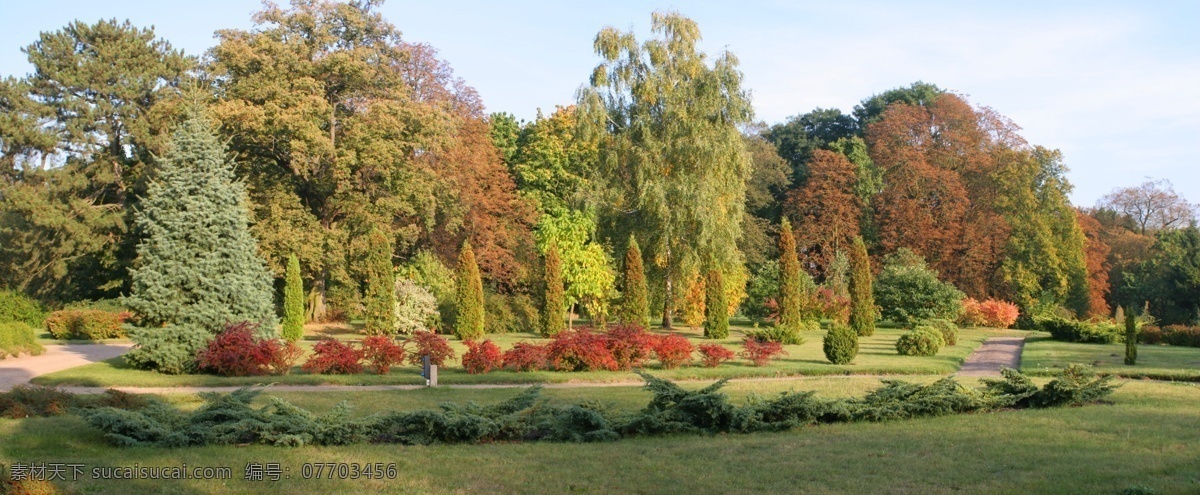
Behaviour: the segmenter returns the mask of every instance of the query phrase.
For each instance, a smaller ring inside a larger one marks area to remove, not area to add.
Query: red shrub
[[[575,371],[615,370],[619,367],[608,345],[608,339],[606,335],[593,333],[587,328],[576,330],[562,331],[555,335],[547,345],[547,359],[549,367],[558,370]]]
[[[779,356],[788,354],[783,349],[781,343],[761,340],[751,337],[747,337],[743,342],[744,350],[739,354],[743,357],[748,359],[756,366],[764,366],[771,360]]]
[[[820,313],[822,317],[830,319],[840,323],[845,323],[849,320],[850,306],[850,301],[848,297],[843,297],[827,287],[819,287],[816,294],[816,298]]]
[[[988,299],[979,304],[979,310],[982,315],[985,325],[989,327],[1002,328],[1009,328],[1015,323],[1019,315],[1019,310],[1016,305],[1008,302],[992,299]]]
[[[464,342],[468,348],[467,352],[463,356],[463,365],[469,374],[483,374],[503,367],[504,363],[503,355],[498,346],[488,339],[482,342],[468,341]]]
[[[295,344],[277,339],[257,339],[254,334],[259,326],[248,321],[230,325],[197,354],[197,363],[201,369],[225,376],[254,376],[272,374],[284,374],[288,372],[302,352]]]
[[[517,371],[532,371],[547,368],[547,350],[546,346],[538,345],[525,342],[517,342],[508,350],[503,353],[504,367]]]
[[[431,331],[416,331],[411,335],[409,340],[405,345],[411,342],[415,344],[416,349],[409,354],[409,359],[410,363],[418,366],[422,365],[422,358],[429,355],[431,364],[438,366],[443,366],[446,361],[455,358],[455,353],[446,339]]]
[[[981,310],[981,303],[973,298],[965,298],[962,303],[962,312],[956,322],[965,327],[975,327],[982,326],[987,322]]]
[[[365,338],[362,343],[362,352],[368,368],[378,375],[388,374],[392,366],[402,365],[405,357],[405,348],[398,344],[390,336],[377,335]]]
[[[314,348],[314,355],[302,366],[306,371],[316,374],[356,374],[362,372],[363,367],[360,361],[363,356],[363,352],[337,340],[327,339],[316,344]]]
[[[617,364],[617,368],[621,370],[642,367],[650,357],[654,346],[654,337],[638,324],[623,324],[612,328],[608,333],[608,341],[607,345]]]
[[[692,360],[692,353],[695,348],[685,337],[677,334],[669,334],[655,338],[654,351],[655,355],[664,368],[670,369],[675,368],[688,363]]]
[[[698,347],[702,357],[702,362],[705,367],[715,367],[726,361],[734,359],[736,355],[733,351],[719,344],[701,344]]]
[[[1200,347],[1200,327],[1190,327],[1182,325],[1171,325],[1163,328],[1163,332],[1162,340],[1169,345],[1174,346]]]

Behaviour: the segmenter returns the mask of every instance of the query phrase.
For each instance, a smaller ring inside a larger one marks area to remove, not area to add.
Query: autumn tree
[[[807,164],[810,174],[804,185],[789,192],[785,208],[789,217],[796,220],[796,226],[798,250],[804,253],[804,260],[822,272],[828,267],[838,249],[846,247],[858,236],[862,204],[855,191],[857,183],[856,167],[840,154],[825,150],[816,150]]]
[[[1174,191],[1173,186],[1169,180],[1164,179],[1156,181],[1147,181],[1138,186],[1118,188],[1101,198],[1097,203],[1097,207],[1110,209],[1128,217],[1132,221],[1135,231],[1143,235],[1152,234],[1159,230],[1183,227],[1196,220],[1196,207]]]
[[[592,238],[594,223],[586,213],[574,209],[558,215],[543,215],[538,225],[536,233],[538,247],[545,254],[552,246],[557,250],[561,260],[561,280],[565,288],[565,303],[568,308],[572,308],[581,303],[588,315],[595,323],[606,319],[609,311],[608,302],[615,287],[616,275],[608,252]]]
[[[1089,302],[1086,317],[1107,317],[1111,312],[1107,299],[1110,290],[1108,256],[1111,250],[1109,246],[1103,241],[1101,224],[1094,218],[1082,211],[1076,210],[1077,221],[1086,239],[1086,248],[1085,253],[1088,278]]]
[[[630,236],[624,260],[624,272],[621,317],[621,321],[633,323],[647,327],[649,326],[649,313],[648,290],[643,265],[642,254],[635,238]]]
[[[752,163],[752,173],[746,184],[745,211],[742,224],[743,233],[738,245],[748,265],[756,267],[770,260],[778,258],[777,245],[774,234],[783,212],[783,202],[791,184],[791,169],[789,164],[778,155],[775,145],[763,136],[764,129],[756,127],[754,131],[743,138]]]

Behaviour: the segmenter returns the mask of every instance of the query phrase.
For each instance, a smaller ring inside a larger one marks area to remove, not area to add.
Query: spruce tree
[[[780,292],[778,302],[779,314],[776,334],[784,341],[799,340],[799,330],[801,326],[802,285],[801,270],[796,249],[796,244],[790,223],[785,216],[782,221],[780,236]]]
[[[462,340],[474,340],[483,336],[485,327],[484,302],[484,296],[480,272],[470,242],[464,242],[458,261],[457,276],[458,280],[457,291],[457,314],[455,324],[455,335]]]
[[[217,136],[213,122],[194,113],[174,132],[170,147],[159,163],[156,177],[149,185],[136,220],[136,226],[143,237],[137,247],[137,258],[131,271],[131,295],[123,300],[127,306],[141,316],[143,325],[157,328],[171,323],[217,333],[229,322],[248,321],[257,323],[264,334],[275,334],[278,322],[273,303],[273,282],[264,260],[258,257],[256,242],[250,231],[246,186],[235,178],[233,164],[226,158],[224,146]]]
[[[300,340],[303,335],[304,314],[305,310],[304,303],[304,296],[298,258],[293,254],[288,256],[288,262],[285,277],[284,297],[283,304],[284,316],[281,334],[283,338],[293,342]]]
[[[1125,325],[1125,356],[1124,363],[1127,365],[1135,365],[1137,358],[1137,323],[1132,311],[1126,314],[1124,323]]]
[[[850,267],[851,273],[848,286],[850,294],[851,308],[849,319],[849,326],[860,336],[870,336],[874,334],[875,328],[875,306],[872,289],[872,278],[869,259],[864,242],[861,236],[856,238],[850,253]]]
[[[635,237],[631,235],[625,258],[625,266],[624,291],[622,304],[621,321],[628,323],[633,323],[645,327],[649,327],[649,314],[648,291],[641,252]]]
[[[719,270],[713,269],[707,275],[705,299],[705,316],[704,331],[705,337],[712,339],[724,339],[728,337],[729,333],[728,308],[722,274]]]
[[[841,365],[848,364],[856,357],[858,350],[858,335],[855,330],[846,325],[834,322],[831,326],[823,341],[823,350],[825,355],[830,362]]]
[[[541,333],[546,336],[553,336],[563,330],[565,318],[565,293],[562,278],[562,269],[561,260],[556,246],[552,243],[545,254],[543,311],[542,312]]]
[[[365,333],[372,335],[390,334],[396,332],[395,319],[395,277],[392,263],[393,245],[387,234],[377,227],[372,229],[368,235],[368,253],[365,261],[367,275],[365,297]]]

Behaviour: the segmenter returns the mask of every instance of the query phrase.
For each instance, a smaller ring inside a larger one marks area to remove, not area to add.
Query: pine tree
[[[366,322],[365,333],[372,335],[390,334],[396,332],[395,319],[395,277],[392,262],[393,246],[388,236],[378,228],[373,228],[368,235],[368,253],[365,262],[367,275],[365,296],[366,310],[365,318]]]
[[[704,333],[707,338],[714,339],[723,339],[728,337],[729,333],[728,308],[722,274],[719,270],[713,269],[707,274],[705,302],[706,315],[704,326]]]
[[[872,289],[872,279],[869,259],[862,237],[857,237],[851,250],[850,255],[851,274],[848,286],[851,300],[851,310],[849,318],[849,326],[860,336],[870,336],[874,334],[875,328],[875,306]]]
[[[562,278],[562,269],[560,257],[556,246],[551,244],[545,253],[544,284],[545,282],[541,328],[541,333],[546,336],[553,336],[563,330],[565,318],[565,299]]]
[[[1137,323],[1132,311],[1126,314],[1124,323],[1125,325],[1125,356],[1124,363],[1127,365],[1135,365],[1137,358]]]
[[[298,258],[294,254],[289,256],[285,276],[284,299],[283,305],[284,317],[281,334],[286,339],[293,342],[300,340],[303,335],[304,314],[305,310],[303,289]]]
[[[628,323],[635,323],[645,327],[649,327],[649,314],[648,291],[641,252],[635,237],[631,235],[625,258],[625,269],[624,290],[621,315],[621,321]]]
[[[484,310],[484,296],[480,272],[470,242],[465,242],[459,256],[457,275],[458,279],[457,294],[457,316],[455,324],[455,335],[462,340],[473,340],[484,336],[485,319]]]
[[[801,268],[798,259],[795,240],[790,223],[785,216],[782,221],[780,236],[780,293],[778,301],[779,308],[778,329],[776,333],[786,340],[792,340],[788,335],[799,339],[799,330],[801,326],[801,307],[803,303],[802,290]]]
[[[194,113],[174,132],[170,148],[160,162],[156,179],[149,184],[146,197],[136,218],[137,229],[145,235],[137,247],[138,258],[130,271],[132,282],[131,295],[123,301],[142,318],[142,323],[151,328],[173,323],[218,333],[228,322],[247,321],[258,323],[264,333],[274,334],[278,323],[273,302],[273,282],[264,260],[258,257],[256,242],[250,231],[245,185],[235,179],[233,164],[226,158],[224,146],[217,136],[213,122]]]

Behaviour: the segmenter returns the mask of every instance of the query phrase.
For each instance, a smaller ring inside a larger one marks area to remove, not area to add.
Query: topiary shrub
[[[200,370],[224,376],[242,376],[281,375],[287,373],[304,352],[295,343],[281,339],[261,339],[256,336],[258,325],[249,321],[229,325],[204,348],[197,355],[197,365]]]
[[[564,329],[566,320],[566,306],[565,291],[562,278],[562,262],[556,245],[550,244],[547,249],[544,256],[542,309],[539,330],[543,335],[553,337]]]
[[[940,332],[945,346],[956,346],[959,333],[958,326],[949,320],[943,319],[933,319],[928,322],[928,326]]]
[[[95,340],[126,337],[123,325],[132,315],[128,312],[121,312],[117,313],[96,309],[66,309],[53,312],[45,318],[45,325],[54,338],[62,340],[70,339]]]
[[[548,352],[546,346],[523,342],[517,342],[508,350],[503,353],[504,368],[516,371],[534,371],[547,368]]]
[[[850,310],[847,322],[859,336],[872,336],[875,331],[875,321],[878,315],[873,294],[873,282],[869,258],[862,236],[856,237],[849,256],[850,272],[850,277],[847,284],[850,300]]]
[[[960,313],[965,295],[951,284],[939,280],[937,272],[927,267],[924,260],[918,255],[905,247],[885,257],[883,269],[873,285],[875,303],[881,307],[881,317],[909,328],[914,327],[918,322],[937,318],[956,319]]]
[[[695,348],[688,339],[678,334],[669,334],[656,337],[658,338],[654,339],[653,349],[656,359],[662,364],[663,368],[670,369],[676,368],[689,363],[692,359],[692,354]]]
[[[458,283],[456,297],[456,316],[454,328],[454,335],[462,340],[472,340],[482,337],[485,332],[485,307],[484,294],[479,267],[476,258],[469,242],[464,242],[458,260],[457,277]]]
[[[585,328],[574,330],[564,330],[555,335],[547,345],[547,361],[551,368],[562,371],[579,371],[616,370],[619,366],[608,345],[608,339],[605,335],[594,333]]]
[[[763,366],[767,364],[772,360],[783,355],[787,355],[787,352],[783,350],[782,345],[778,342],[763,340],[755,336],[747,336],[743,342],[743,350],[738,354],[751,361],[754,366]]]
[[[38,355],[44,352],[44,348],[37,342],[35,330],[24,322],[14,321],[15,322],[0,323],[0,360],[10,356],[14,357],[23,354]]]
[[[409,352],[409,363],[418,366],[423,365],[423,357],[429,356],[431,365],[443,366],[447,360],[452,360],[457,356],[445,338],[431,331],[419,331],[413,333],[405,343],[406,350],[409,343],[414,345],[415,349]]]
[[[356,374],[364,371],[361,362],[364,353],[350,345],[334,339],[323,339],[314,346],[314,353],[303,366],[304,371],[315,374]]]
[[[831,363],[842,365],[848,364],[856,357],[858,350],[858,333],[853,329],[847,325],[834,323],[826,334],[823,341],[823,346],[824,354]]]
[[[41,327],[46,316],[46,310],[39,302],[18,291],[10,290],[0,290],[0,323],[21,322],[36,328]]]
[[[158,371],[167,374],[182,374],[196,371],[196,355],[207,346],[214,336],[208,331],[200,327],[183,325],[172,325],[159,328],[128,328],[128,335],[135,345],[131,351],[124,355],[125,362],[136,368]]]
[[[465,344],[468,348],[467,352],[463,355],[462,362],[464,367],[469,374],[484,374],[494,370],[503,368],[504,364],[504,360],[503,355],[499,347],[490,340],[485,340],[481,342],[466,341]]]
[[[944,344],[941,334],[939,331],[927,326],[920,326],[900,336],[896,343],[896,348],[900,355],[919,356],[932,356],[936,355]]]
[[[362,344],[363,357],[369,369],[376,374],[381,375],[387,374],[393,366],[403,365],[405,355],[405,350],[403,346],[396,343],[392,337],[382,336],[371,336],[363,339]]]
[[[649,325],[649,294],[646,281],[641,251],[634,236],[630,235],[624,262],[624,273],[622,298],[618,317],[621,322],[645,326]]]
[[[711,368],[719,366],[721,363],[732,360],[736,357],[736,353],[732,350],[720,344],[701,344],[697,347],[701,355],[701,362],[703,366]]]

